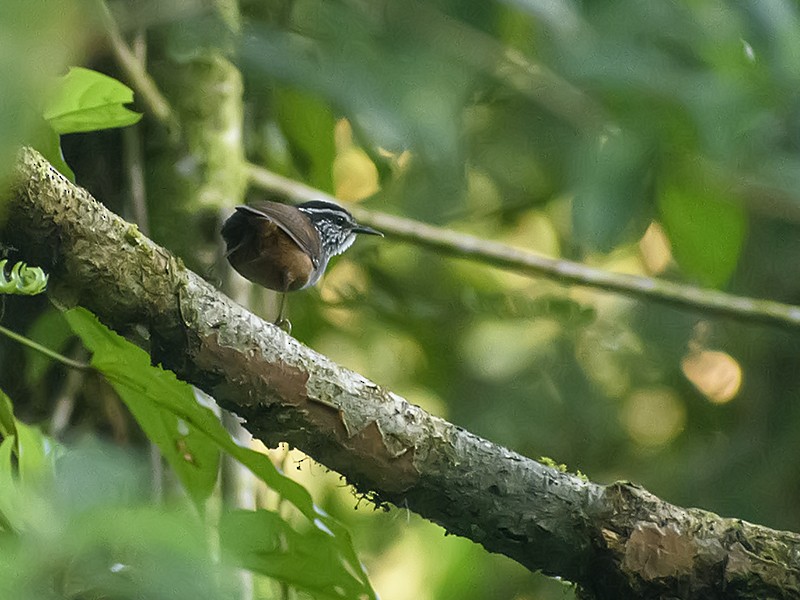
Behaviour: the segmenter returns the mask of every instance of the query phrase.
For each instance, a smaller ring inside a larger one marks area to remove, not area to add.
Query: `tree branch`
[[[549,258],[503,244],[384,213],[351,207],[353,213],[359,221],[374,227],[395,238],[451,256],[467,259],[532,277],[547,277],[563,283],[581,285],[686,309],[782,327],[800,328],[800,307],[763,299],[738,296],[714,290],[659,279],[607,271],[569,260]],[[140,95],[154,117],[172,131],[177,131],[177,120],[171,107],[141,63],[123,40],[118,27],[104,2],[100,1],[103,19],[111,47],[130,84]],[[298,202],[318,199],[337,200],[324,192],[272,172],[258,165],[247,163],[248,174],[251,184],[266,190],[278,192]],[[510,62],[521,61],[517,66],[524,71],[543,73],[509,51],[504,57]],[[565,83],[559,80],[557,89],[577,93]],[[464,28],[463,35],[477,35]],[[480,38],[469,38],[477,44]],[[592,108],[591,115],[600,113]]]
[[[466,234],[429,225],[409,219],[352,206],[350,210],[359,221],[379,229],[388,236],[448,255],[478,262],[531,277],[547,277],[564,283],[581,285],[709,314],[730,317],[778,326],[800,327],[800,307],[767,300],[738,296],[714,290],[659,279],[607,271],[569,260],[545,257],[531,252]],[[250,183],[263,189],[279,193],[297,202],[315,199],[337,200],[324,192],[272,172],[257,165],[249,164]]]
[[[124,40],[122,34],[107,5],[104,0],[97,0],[100,16],[109,42],[109,46],[126,79],[138,94],[138,99],[144,103],[149,113],[167,128],[171,136],[177,138],[180,132],[180,123],[169,102],[161,92],[152,78],[147,72],[142,62]]]
[[[63,301],[82,303],[119,331],[140,323],[149,326],[157,358],[183,378],[213,395],[221,405],[246,418],[248,430],[271,446],[284,439],[345,476],[352,484],[378,501],[406,506],[454,533],[471,538],[491,551],[506,554],[528,567],[577,582],[588,595],[599,598],[796,598],[800,590],[800,535],[777,531],[701,511],[671,506],[632,484],[597,485],[530,460],[428,414],[385,389],[337,365],[245,310],[182,266],[181,262],[57,173],[38,153],[27,149],[21,152],[6,237],[32,262],[51,270],[51,292]]]

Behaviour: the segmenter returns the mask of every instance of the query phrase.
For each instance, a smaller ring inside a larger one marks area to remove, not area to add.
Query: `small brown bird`
[[[369,227],[358,225],[348,211],[334,203],[326,201],[313,201],[294,206],[268,201],[259,201],[248,205],[236,206],[236,212],[225,221],[221,232],[227,247],[226,256],[232,267],[245,278],[266,288],[283,293],[277,324],[282,324],[285,293],[314,286],[323,274],[331,257],[340,254],[350,247],[358,233],[383,236],[383,234]]]

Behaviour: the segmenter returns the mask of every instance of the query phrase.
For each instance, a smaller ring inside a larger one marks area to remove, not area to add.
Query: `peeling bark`
[[[269,445],[286,440],[343,475],[361,491],[377,500],[406,507],[493,552],[503,553],[529,568],[576,582],[584,596],[596,598],[800,598],[800,534],[777,531],[699,510],[676,507],[631,484],[598,485],[530,460],[430,415],[396,395],[325,358],[231,301],[130,225],[95,202],[88,193],[65,180],[34,151],[24,149],[19,158],[17,185],[10,197],[10,217],[5,236],[29,263],[41,266],[51,273],[51,293],[63,303],[81,303],[118,331],[142,324],[150,329],[156,358],[183,378],[213,395],[221,405],[245,418],[250,431]]]

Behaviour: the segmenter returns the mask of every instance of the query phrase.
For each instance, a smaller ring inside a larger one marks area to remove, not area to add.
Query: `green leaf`
[[[275,101],[276,105],[275,111],[279,118],[281,129],[299,156],[299,163],[305,167],[303,175],[308,178],[310,184],[329,193],[333,193],[332,167],[335,156],[334,132],[335,120],[330,107],[318,98],[310,94],[287,88],[281,88],[276,91]]]
[[[32,130],[28,139],[28,144],[32,146],[44,156],[58,171],[72,182],[76,182],[74,173],[64,159],[61,147],[61,140],[60,136],[49,123],[39,116],[35,126]]]
[[[360,584],[362,593],[368,598],[376,598],[352,544],[347,528],[314,505],[311,496],[303,486],[278,472],[267,456],[239,445],[230,435],[213,412],[198,403],[191,386],[178,380],[173,373],[150,365],[148,354],[100,324],[93,314],[81,307],[65,312],[66,318],[75,332],[93,353],[92,365],[104,374],[140,423],[145,431],[162,450],[169,461],[179,463],[178,476],[189,477],[189,481],[182,480],[188,490],[191,485],[199,497],[206,492],[212,473],[198,474],[192,469],[210,468],[207,452],[210,441],[216,448],[226,452],[245,466],[286,500],[292,504],[316,527],[331,533],[318,541],[325,544],[338,557],[338,561]],[[190,430],[196,436],[181,435],[178,426],[181,421],[183,431]],[[194,459],[194,453],[198,452],[197,460],[186,461],[186,452]],[[214,464],[214,478],[217,470]]]
[[[58,88],[46,104],[43,115],[57,133],[61,134],[90,131],[131,125],[139,121],[142,115],[122,106],[133,101],[133,91],[117,80],[92,70],[73,66],[65,77],[61,78]]]
[[[17,420],[13,413],[13,405],[10,398],[0,389],[0,431],[5,441],[11,440],[13,452],[17,458],[14,470],[18,473],[20,480],[26,483],[38,482],[51,473],[48,448],[48,443],[40,430]]]
[[[147,435],[158,447],[194,501],[200,503],[210,496],[217,479],[219,462],[219,450],[197,426],[197,422],[217,421],[213,414],[197,404],[192,388],[179,380],[171,373],[150,365],[149,356],[142,350],[101,325],[90,312],[80,309],[73,309],[64,314],[73,330],[93,353],[91,364],[105,375]]]
[[[49,597],[92,599],[133,598],[167,600],[218,600],[234,598],[234,594],[221,592],[233,575],[220,569],[214,564],[202,523],[190,514],[166,510],[161,507],[139,507],[97,506],[81,514],[69,515],[58,538],[39,543],[52,563],[63,566],[67,576],[56,577],[58,592]],[[48,563],[40,560],[37,572],[42,573]],[[25,540],[29,549],[35,549],[36,541]]]
[[[0,389],[0,427],[3,439],[0,445],[0,529],[7,531],[20,531],[36,521],[33,497],[28,493],[33,489],[30,484],[37,485],[51,481],[53,473],[53,458],[59,446],[46,438],[38,429],[18,421],[13,414],[13,406],[9,397]],[[20,484],[27,484],[24,488]]]
[[[102,372],[117,390],[124,392],[123,400],[135,411],[139,405],[145,404],[170,413],[214,442],[216,446],[234,456],[277,492],[293,504],[310,519],[315,518],[315,510],[310,496],[301,485],[280,474],[266,456],[238,445],[224,428],[215,414],[209,409],[200,405],[191,386],[178,380],[173,373],[150,365],[149,357],[144,351],[125,340],[101,324],[93,314],[81,307],[66,312],[65,316],[75,332],[93,353],[92,365]],[[160,440],[171,448],[175,446],[174,430],[167,440]]]
[[[653,202],[653,176],[650,153],[633,135],[617,132],[590,141],[578,161],[578,183],[572,205],[572,219],[575,237],[580,243],[593,250],[608,251],[621,242],[636,238],[644,232],[649,223]]]
[[[223,514],[220,523],[220,538],[222,548],[235,560],[237,565],[286,583],[313,594],[315,598],[333,599],[358,598],[364,593],[363,585],[342,563],[328,540],[331,535],[318,528],[302,535],[294,529],[277,513],[265,510],[249,511],[240,510]]]
[[[683,178],[682,183],[665,186],[660,195],[659,206],[662,222],[672,245],[673,254],[678,263],[685,272],[705,285],[717,287],[725,283],[731,276],[738,262],[746,235],[746,215],[742,207],[723,199],[724,195],[713,187],[689,178]]]
[[[17,421],[16,425],[17,433],[17,449],[18,465],[20,480],[24,483],[38,482],[49,476],[51,472],[47,443],[45,437],[39,429]]]
[[[11,470],[12,450],[9,439],[0,446],[0,526],[4,531],[0,538],[0,598],[27,600],[43,598],[98,599],[146,598],[156,600],[220,600],[238,597],[235,573],[219,564],[216,535],[198,515],[184,506],[149,505],[148,473],[145,462],[132,452],[86,440],[66,450],[55,465],[53,485],[42,493],[32,493],[28,486],[21,485]]]
[[[0,390],[0,436],[5,439],[16,435],[16,421],[13,414],[13,406],[11,401],[4,391]]]
[[[14,475],[14,467],[12,458],[16,441],[15,437],[6,437],[0,444],[0,528],[9,532],[18,530],[21,524],[20,515],[20,495]]]
[[[42,99],[51,91],[54,77],[66,68],[65,61],[71,56],[82,55],[87,41],[95,35],[94,28],[87,23],[88,4],[82,0],[55,4],[45,0],[1,0],[0,5],[0,72],[2,76],[0,93],[0,188],[10,182],[8,178],[17,166],[15,157],[20,147],[31,143],[37,129],[46,125],[41,118]]]

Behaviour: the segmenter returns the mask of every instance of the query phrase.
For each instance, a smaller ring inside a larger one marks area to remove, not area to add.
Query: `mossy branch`
[[[746,321],[764,323],[776,326],[796,328],[800,327],[800,307],[768,300],[739,296],[711,289],[688,285],[656,278],[611,272],[569,260],[545,257],[525,250],[451,230],[432,226],[414,220],[351,206],[351,210],[358,220],[385,233],[387,237],[404,241],[447,255],[477,262],[532,277],[545,277],[569,284],[579,285],[700,312],[705,314],[731,317]],[[266,190],[279,193],[297,202],[314,199],[336,200],[324,192],[252,164],[249,173],[252,184]]]
[[[242,308],[183,266],[181,262],[64,178],[35,151],[25,150],[19,159],[17,184],[9,203],[9,239],[29,261],[41,265],[51,273],[51,292],[63,302],[78,301],[119,330],[148,325],[156,358],[182,378],[213,395],[221,405],[246,418],[246,428],[269,445],[285,440],[338,472],[377,501],[407,507],[458,535],[466,536],[494,552],[503,553],[530,568],[577,582],[586,598],[657,598],[714,599],[797,598],[800,593],[800,536],[718,516],[708,512],[671,505],[632,484],[599,485],[516,454],[427,413],[384,388],[337,365]]]

